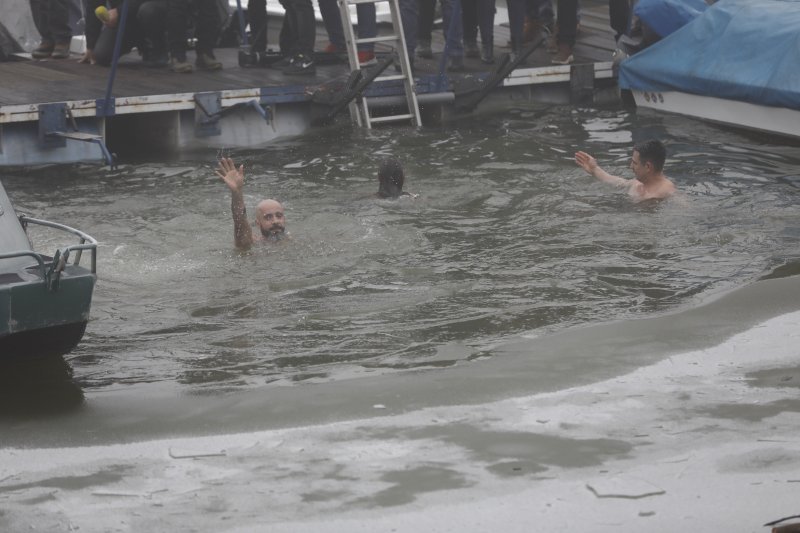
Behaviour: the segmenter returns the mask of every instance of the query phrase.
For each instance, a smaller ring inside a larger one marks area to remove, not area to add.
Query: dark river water
[[[0,171],[0,177],[18,211],[79,228],[99,239],[98,280],[86,334],[80,346],[65,358],[87,400],[155,388],[175,394],[245,392],[270,385],[295,385],[418,369],[429,370],[496,356],[492,348],[515,336],[538,336],[570,326],[661,314],[697,304],[704,297],[752,282],[776,269],[797,273],[800,260],[800,148],[771,139],[735,132],[681,118],[637,114],[620,108],[529,107],[448,122],[439,128],[358,130],[344,124],[258,149],[229,151],[246,168],[249,217],[258,199],[271,196],[284,202],[292,240],[242,253],[234,249],[228,189],[214,173],[216,151],[186,154],[179,160],[130,162],[117,169],[83,165]],[[572,154],[580,149],[593,153],[607,170],[627,177],[631,143],[656,136],[668,145],[667,173],[683,193],[682,200],[635,206],[621,193],[594,180],[573,164]],[[375,200],[377,163],[388,154],[402,159],[406,170],[406,188],[420,197],[395,201]],[[34,232],[36,249],[50,254],[58,242]]]

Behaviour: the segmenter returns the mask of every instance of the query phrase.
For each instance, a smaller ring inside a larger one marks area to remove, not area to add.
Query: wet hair
[[[401,196],[404,182],[404,174],[402,166],[399,160],[393,157],[388,157],[382,161],[378,171],[379,184],[378,195],[383,198],[395,198]]]
[[[664,146],[659,140],[652,139],[638,143],[634,146],[633,150],[639,153],[640,162],[651,162],[656,172],[662,172],[666,158],[666,150]]]

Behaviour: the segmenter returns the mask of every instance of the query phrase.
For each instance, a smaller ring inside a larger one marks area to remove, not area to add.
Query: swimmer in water
[[[601,181],[627,190],[629,196],[635,202],[664,199],[670,197],[676,193],[676,186],[662,173],[666,157],[666,151],[664,146],[659,140],[649,140],[634,145],[630,166],[636,178],[632,179],[627,179],[609,174],[598,165],[596,159],[587,153],[580,151],[575,154],[575,162],[588,173]]]
[[[402,197],[407,197],[416,198],[417,195],[403,191],[404,179],[404,173],[402,165],[399,160],[393,157],[388,157],[382,161],[378,171],[378,182],[379,186],[376,195],[377,198],[386,199],[396,199]]]
[[[289,236],[285,228],[286,223],[284,209],[281,203],[273,199],[263,199],[256,206],[256,216],[255,221],[260,231],[255,236],[249,223],[248,224],[243,195],[244,179],[244,165],[236,166],[231,158],[221,157],[216,173],[225,183],[231,191],[231,207],[234,225],[234,235],[236,247],[242,250],[248,250],[254,242],[279,241]]]

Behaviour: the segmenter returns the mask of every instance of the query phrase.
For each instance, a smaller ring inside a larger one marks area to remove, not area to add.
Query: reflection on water
[[[80,386],[74,381],[71,367],[61,357],[47,357],[49,358],[8,359],[0,363],[0,418],[59,415],[75,411],[83,404],[84,396]]]
[[[86,391],[111,391],[128,384],[160,382],[181,391],[214,391],[327,380],[413,368],[437,368],[492,355],[492,347],[513,335],[668,311],[693,302],[698,295],[748,283],[774,268],[799,262],[800,226],[797,215],[798,185],[796,149],[677,118],[640,117],[622,110],[530,107],[494,116],[474,117],[440,129],[359,131],[345,127],[323,130],[262,149],[232,152],[247,168],[246,200],[251,217],[256,200],[270,195],[283,201],[293,241],[240,253],[234,250],[228,191],[213,173],[215,150],[175,162],[126,164],[116,171],[90,166],[8,172],[1,177],[19,211],[80,227],[100,240],[97,284],[91,319],[82,344],[69,357],[77,380]],[[670,151],[666,172],[686,195],[686,201],[639,206],[587,176],[571,162],[577,148],[593,153],[609,171],[627,176],[631,143],[652,136],[664,139]],[[391,153],[405,162],[407,189],[421,195],[417,200],[374,201],[378,161]]]

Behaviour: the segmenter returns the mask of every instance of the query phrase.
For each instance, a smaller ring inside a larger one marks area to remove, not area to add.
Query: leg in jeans
[[[458,58],[464,56],[464,51],[462,41],[463,32],[462,27],[462,21],[460,16],[456,21],[453,17],[455,9],[454,3],[461,0],[442,0],[443,22],[449,56]]]

